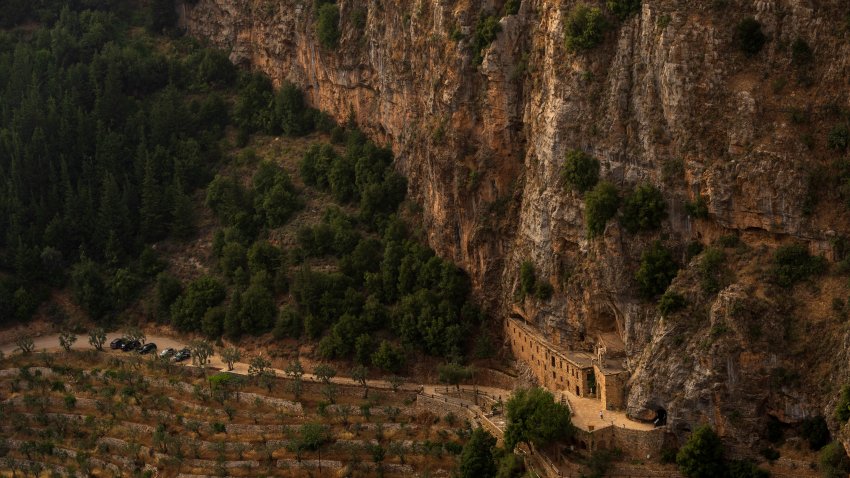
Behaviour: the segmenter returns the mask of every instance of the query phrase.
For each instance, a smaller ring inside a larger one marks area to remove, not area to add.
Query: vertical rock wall
[[[623,22],[614,21],[603,44],[587,54],[569,53],[564,46],[564,24],[574,1],[522,0],[519,14],[500,18],[501,32],[485,53],[483,65],[474,65],[469,41],[481,11],[501,11],[502,2],[463,0],[340,1],[342,41],[338,50],[326,51],[316,41],[311,1],[202,0],[185,8],[183,19],[188,32],[230,52],[232,61],[266,71],[277,83],[287,79],[303,87],[311,103],[344,121],[351,114],[375,139],[391,144],[414,199],[421,204],[431,246],[469,271],[476,290],[497,315],[517,307],[555,341],[572,348],[590,348],[598,332],[618,331],[624,341],[632,379],[628,387],[628,410],[639,417],[662,405],[686,427],[706,419],[746,442],[767,412],[788,421],[828,411],[831,396],[809,388],[806,381],[771,388],[769,373],[798,359],[736,329],[733,304],[761,293],[750,275],[738,271],[728,288],[715,296],[702,295],[683,254],[688,241],[708,243],[724,234],[737,233],[752,250],[790,240],[804,240],[814,252],[831,254],[830,238],[850,232],[844,206],[829,192],[811,212],[806,209],[812,171],[835,160],[839,153],[825,149],[825,134],[850,107],[847,94],[850,75],[850,35],[843,24],[847,2],[792,0],[727,1],[644,0],[640,13]],[[613,220],[602,239],[588,240],[583,218],[583,198],[562,186],[559,173],[566,152],[574,148],[588,151],[601,160],[603,176],[625,191],[644,181],[659,186],[667,199],[669,216],[660,232],[630,235]],[[674,251],[684,270],[673,286],[694,293],[693,302],[703,310],[689,326],[660,318],[653,304],[638,299],[633,278],[643,249],[658,238]],[[539,276],[555,286],[553,299],[513,304],[520,262],[532,260]],[[748,15],[761,21],[770,40],[757,56],[749,59],[734,47],[734,25]],[[789,44],[803,37],[815,51],[808,84],[792,63]],[[699,195],[708,199],[709,219],[688,218],[684,204]],[[832,357],[828,381],[848,380],[846,351]],[[784,307],[769,296],[762,301],[764,327],[772,327]],[[718,320],[734,323],[730,335],[710,336]],[[805,111],[808,123],[801,126],[788,119],[791,111]],[[365,25],[360,29],[351,21],[357,8],[366,10]],[[732,409],[745,415],[737,424],[724,419]],[[768,255],[751,254],[738,262],[762,260]]]

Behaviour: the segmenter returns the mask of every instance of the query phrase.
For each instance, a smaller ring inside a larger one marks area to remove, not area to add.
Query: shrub
[[[761,455],[766,459],[770,461],[774,461],[778,459],[781,455],[777,450],[772,447],[765,447],[760,450],[759,453]]]
[[[576,52],[593,48],[602,42],[607,25],[600,9],[595,7],[591,7],[584,4],[579,4],[572,9],[566,23],[566,47],[569,51]]]
[[[699,262],[698,269],[700,277],[700,282],[702,290],[706,293],[712,294],[718,292],[722,286],[723,264],[725,260],[725,253],[721,250],[713,247],[704,251],[703,255]]]
[[[723,457],[723,446],[720,439],[709,425],[704,425],[693,432],[686,444],[677,452],[676,461],[681,473],[687,478],[712,478],[726,475],[726,469]]]
[[[619,205],[619,198],[616,187],[611,183],[606,181],[602,181],[596,185],[596,187],[585,196],[585,219],[590,237],[601,235],[604,231],[607,221],[615,216]]]
[[[735,234],[728,234],[719,237],[716,241],[717,245],[724,248],[730,248],[737,247],[742,245],[742,243],[739,236]]]
[[[736,27],[735,37],[738,48],[749,57],[751,57],[759,53],[763,47],[766,41],[766,37],[762,31],[760,22],[751,17],[743,19]]]
[[[655,186],[648,184],[643,184],[637,188],[634,192],[625,198],[622,209],[621,222],[625,229],[631,233],[657,229],[667,214],[665,202],[661,192]]]
[[[535,286],[534,295],[536,299],[544,301],[550,299],[554,291],[553,286],[549,282],[543,281],[538,281]]]
[[[504,6],[504,15],[508,16],[509,15],[514,15],[518,13],[521,4],[521,0],[507,0]]]
[[[846,124],[840,124],[833,127],[830,131],[827,138],[827,146],[831,149],[842,151],[846,150],[850,144],[850,130]]]
[[[533,292],[536,282],[536,275],[534,265],[531,261],[525,261],[521,264],[520,273],[520,292],[523,297]]]
[[[658,304],[658,311],[663,317],[680,310],[685,307],[686,303],[685,297],[678,293],[668,290],[662,296]]]
[[[473,58],[473,63],[477,65],[483,63],[483,50],[487,48],[495,39],[501,29],[498,19],[495,15],[481,15],[476,25],[472,40]]]
[[[798,244],[793,244],[780,247],[774,254],[773,265],[771,273],[774,281],[782,287],[789,287],[800,281],[821,273],[825,268],[825,261],[823,257],[810,256],[808,249],[804,245]]]
[[[331,3],[327,3],[320,6],[318,12],[318,16],[316,28],[318,38],[321,45],[327,49],[333,49],[337,47],[339,42],[340,34],[338,27],[340,18],[339,7],[335,4]]]
[[[704,196],[698,195],[696,199],[693,202],[689,201],[686,204],[686,210],[689,215],[697,219],[708,219],[709,213],[708,206]]]
[[[614,15],[623,20],[636,13],[640,10],[641,4],[641,0],[607,0],[607,7]]]
[[[678,272],[678,268],[669,251],[662,245],[660,241],[656,241],[641,255],[641,264],[636,274],[636,278],[641,296],[647,299],[652,298],[664,292]]]
[[[770,474],[768,471],[760,468],[750,461],[744,460],[731,460],[728,464],[728,478],[769,478]]]
[[[846,385],[842,387],[841,394],[835,409],[835,416],[836,420],[843,424],[850,420],[850,385]]]
[[[792,53],[792,63],[798,66],[804,66],[810,63],[813,59],[813,53],[807,42],[801,38],[796,38],[791,47]]]
[[[820,451],[819,458],[819,463],[823,478],[842,478],[847,477],[850,472],[850,461],[842,444],[838,442],[832,442],[826,446]]]
[[[697,256],[702,253],[704,247],[702,243],[698,241],[690,241],[686,247],[686,259],[688,262],[693,258]]]
[[[825,420],[823,416],[816,416],[803,421],[801,425],[801,436],[806,439],[811,450],[815,451],[819,450],[828,444],[831,440],[831,435]]]
[[[562,170],[562,177],[566,184],[580,193],[586,192],[595,186],[599,180],[600,164],[598,160],[583,151],[573,149],[568,152]]]

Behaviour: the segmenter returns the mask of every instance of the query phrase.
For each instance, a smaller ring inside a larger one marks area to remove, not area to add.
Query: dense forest
[[[326,358],[353,358],[394,372],[404,363],[405,347],[414,345],[429,354],[460,361],[469,347],[466,336],[482,322],[482,314],[468,299],[469,283],[461,269],[435,256],[398,213],[406,192],[406,180],[392,170],[393,152],[370,142],[354,123],[338,125],[326,115],[306,106],[301,90],[287,83],[277,90],[265,75],[236,69],[224,54],[177,35],[172,2],[154,2],[143,12],[118,2],[12,2],[0,33],[0,272],[0,323],[29,321],[54,292],[69,289],[74,300],[95,321],[109,328],[135,318],[123,312],[142,299],[155,304],[155,319],[185,332],[197,332],[213,338],[273,333],[275,338],[305,337],[319,341],[318,351]],[[298,171],[305,185],[332,198],[320,222],[299,228],[296,248],[283,249],[269,240],[271,230],[285,227],[303,206],[302,192],[273,158],[257,159],[249,146],[255,135],[303,136],[311,133],[320,140],[305,152]],[[198,235],[195,225],[200,208],[209,208],[217,222],[208,274],[186,283],[169,272],[169,259],[156,252],[159,241],[190,241]],[[249,156],[252,167],[249,178],[225,172],[229,164]],[[332,267],[316,270],[310,264],[319,259]]]

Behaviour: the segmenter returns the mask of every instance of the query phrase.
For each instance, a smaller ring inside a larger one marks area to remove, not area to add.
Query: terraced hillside
[[[366,399],[363,388],[338,385],[331,404],[323,384],[305,382],[297,400],[292,392],[291,381],[278,378],[260,386],[248,377],[182,366],[158,359],[93,352],[74,351],[58,354],[15,355],[0,362],[0,421],[2,425],[0,448],[0,470],[34,476],[183,476],[315,476],[448,476],[457,465],[457,455],[471,430],[471,424],[451,414],[440,417],[416,407],[416,394],[408,390],[370,390]]]

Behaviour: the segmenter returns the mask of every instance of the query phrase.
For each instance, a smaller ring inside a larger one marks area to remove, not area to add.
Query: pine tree
[[[140,222],[140,230],[142,238],[146,242],[156,241],[162,237],[163,218],[161,213],[162,209],[162,191],[157,181],[153,157],[146,157],[144,172],[144,178],[142,182],[141,195]]]
[[[231,339],[239,337],[242,333],[241,324],[241,311],[242,307],[241,292],[235,291],[232,297],[225,316],[224,325],[224,334]]]
[[[171,225],[171,233],[175,238],[185,239],[191,237],[195,231],[195,214],[193,205],[191,200],[183,191],[179,176],[175,176],[174,184],[172,186],[172,201],[173,203]]]

